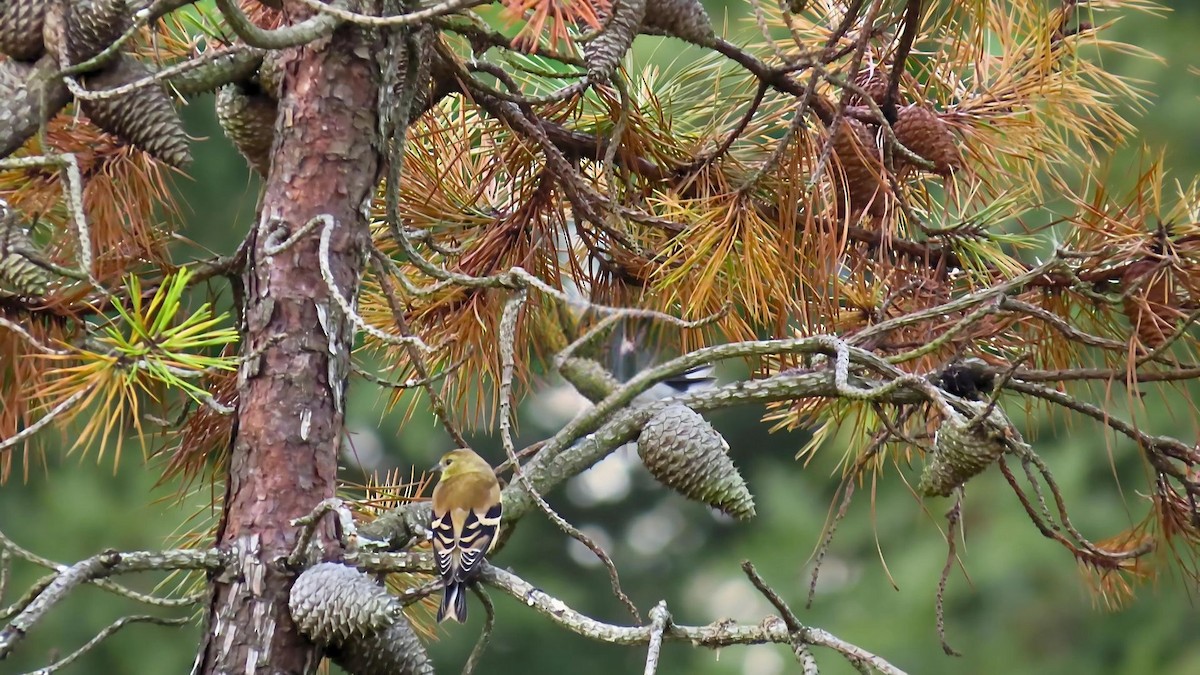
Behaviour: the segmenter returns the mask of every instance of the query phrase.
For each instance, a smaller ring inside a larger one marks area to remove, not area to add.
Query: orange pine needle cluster
[[[543,39],[543,35],[549,25],[548,42],[551,49],[556,49],[559,42],[571,43],[570,29],[582,26],[598,29],[602,26],[601,16],[607,16],[611,8],[611,0],[502,0],[510,22],[524,22],[513,41],[514,46],[536,52]]]

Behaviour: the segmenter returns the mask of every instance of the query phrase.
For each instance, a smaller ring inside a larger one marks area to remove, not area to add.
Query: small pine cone
[[[963,162],[959,149],[959,143],[946,124],[935,112],[916,105],[909,105],[897,110],[897,120],[893,128],[899,142],[921,157],[930,160],[934,165],[934,173],[943,176],[948,176],[962,168]]]
[[[668,406],[657,412],[642,429],[637,442],[638,451],[645,466],[658,481],[691,499],[705,503],[737,519],[745,520],[755,516],[754,500],[743,479],[727,453],[728,445],[721,435],[700,415],[686,406],[676,404]]]
[[[376,634],[383,628],[393,624],[402,613],[399,602],[365,573],[355,568],[336,563],[324,562],[310,568],[298,576],[294,583],[289,596],[289,610],[300,631],[313,642],[321,646],[340,645],[352,639],[359,639]]]
[[[1018,440],[1015,430],[998,406],[992,408],[988,419],[969,429],[970,419],[956,413],[943,421],[934,438],[934,450],[929,457],[921,475],[917,491],[926,496],[949,496],[954,489],[980,473],[996,460]],[[979,403],[974,406],[980,413],[985,408],[985,404]]]
[[[716,36],[709,15],[699,0],[648,0],[645,12],[645,25],[677,38],[700,45],[708,45]]]
[[[584,45],[583,49],[587,66],[589,81],[595,83],[607,81],[631,47],[646,15],[647,0],[616,0],[612,16],[601,33]]]
[[[45,296],[53,279],[48,272],[25,257],[16,249],[32,249],[33,247],[25,226],[17,212],[0,199],[0,297],[9,297],[16,296],[38,298]]]
[[[269,169],[277,107],[276,101],[257,90],[254,86],[248,87],[234,83],[221,88],[216,95],[216,111],[218,121],[227,136],[255,171],[265,177]]]
[[[366,638],[350,641],[333,655],[333,660],[346,671],[355,675],[434,675],[434,668],[425,648],[406,617],[400,615],[394,623],[382,630]]]
[[[865,91],[877,105],[882,106],[885,102],[889,86],[888,79],[884,73],[876,70],[861,73],[856,77],[855,84]],[[854,105],[867,105],[859,94],[851,94],[847,104]]]
[[[593,402],[598,402],[606,397],[619,387],[619,383],[616,378],[599,363],[593,359],[572,357],[565,360],[559,368],[561,374],[579,393]]]
[[[0,51],[13,59],[28,61],[33,61],[40,57],[44,50],[43,37],[43,26],[48,0],[4,0],[0,5]]]
[[[90,60],[113,43],[129,26],[129,16],[125,0],[74,0],[66,5],[64,42],[68,58],[73,65]],[[113,57],[109,57],[104,63],[110,62]]]
[[[848,194],[850,208],[855,211],[866,211],[872,215],[883,215],[886,207],[886,192],[883,181],[884,169],[873,135],[865,124],[853,118],[842,118],[833,139],[833,149],[838,165],[842,168],[844,184],[839,186],[839,193],[843,190]]]
[[[1156,349],[1175,333],[1178,321],[1181,317],[1170,274],[1153,261],[1143,260],[1130,265],[1122,276],[1123,285],[1130,287],[1141,281],[1141,288],[1123,298],[1123,309],[1142,345],[1148,350]]]
[[[45,7],[42,25],[41,37],[45,53],[49,54],[57,61],[61,54],[61,50],[65,43],[65,19],[68,3],[64,0],[43,0]]]
[[[283,76],[282,65],[282,50],[272,50],[265,54],[258,72],[257,81],[265,94],[278,102],[281,94]]]
[[[170,98],[160,85],[152,84],[113,98],[81,101],[83,110],[98,127],[119,137],[126,142],[178,168],[186,166],[191,160],[187,137],[181,120]],[[85,78],[85,85],[93,91],[114,88],[139,80],[151,74],[149,67],[128,56],[122,55],[102,72]]]

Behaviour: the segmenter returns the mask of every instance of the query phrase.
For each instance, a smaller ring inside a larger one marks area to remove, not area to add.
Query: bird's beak
[[[443,468],[439,462],[435,462],[429,469],[430,472],[435,473],[442,473]]]

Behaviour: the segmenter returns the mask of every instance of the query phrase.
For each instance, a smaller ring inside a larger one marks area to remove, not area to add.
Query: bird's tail
[[[442,622],[448,619],[464,624],[467,618],[466,583],[450,581],[445,587],[442,602],[437,615],[437,621]]]

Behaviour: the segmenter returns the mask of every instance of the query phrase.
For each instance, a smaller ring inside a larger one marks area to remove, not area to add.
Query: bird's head
[[[455,476],[482,470],[491,472],[491,466],[481,457],[470,449],[458,449],[445,453],[433,468],[435,472],[440,472],[444,480]]]

